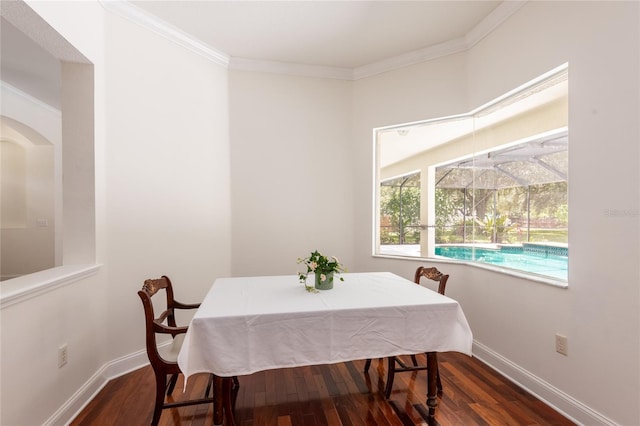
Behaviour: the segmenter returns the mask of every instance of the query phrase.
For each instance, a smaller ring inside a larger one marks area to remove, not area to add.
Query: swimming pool
[[[467,246],[436,246],[435,255],[456,259],[479,262],[537,274],[559,279],[567,280],[568,272],[568,251],[566,247],[562,247],[539,244],[525,244],[521,246],[498,246],[494,248]]]

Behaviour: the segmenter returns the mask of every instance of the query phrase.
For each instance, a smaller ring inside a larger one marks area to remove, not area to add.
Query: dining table
[[[235,425],[231,393],[231,378],[266,370],[338,363],[356,360],[423,353],[427,353],[427,403],[430,418],[434,416],[437,405],[437,352],[457,351],[471,356],[472,333],[460,304],[455,300],[390,272],[368,272],[364,273],[343,273],[336,277],[333,289],[316,291],[300,282],[298,275],[230,277],[216,279],[192,319],[178,356],[178,364],[186,379],[197,373],[212,373],[215,380],[214,424]]]

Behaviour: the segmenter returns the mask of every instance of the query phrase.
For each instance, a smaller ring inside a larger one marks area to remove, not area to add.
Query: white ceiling
[[[473,42],[476,42],[493,29],[518,1],[247,1],[101,1],[108,11],[116,2],[129,9],[135,9],[156,25],[176,29],[233,61],[251,60],[261,62],[282,63],[352,70],[438,46],[462,40],[459,46],[469,47],[469,35],[474,33]],[[1,71],[2,80],[59,109],[59,64],[38,45],[2,19],[0,23],[2,44]]]
[[[493,11],[502,1],[188,1],[132,1],[134,5],[152,14],[233,58],[239,58],[344,68],[355,68],[465,36]]]

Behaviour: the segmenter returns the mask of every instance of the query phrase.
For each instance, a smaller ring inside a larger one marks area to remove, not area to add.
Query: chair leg
[[[417,363],[416,355],[412,354],[411,357],[413,364],[413,366],[418,366],[418,361]]]
[[[390,396],[393,385],[394,378],[395,372],[395,363],[396,365],[395,357],[391,356],[393,357],[388,357],[388,370],[387,381],[385,389],[385,397],[387,400]]]
[[[213,388],[214,375],[212,373],[209,378],[208,383],[206,388],[204,397],[207,398],[209,398],[209,394],[210,392]]]
[[[178,374],[173,374],[170,379],[167,389],[167,396],[170,396],[172,393],[174,389],[178,378]]]
[[[367,359],[365,363],[364,369],[364,373],[368,373],[368,371],[370,367],[371,363],[371,359]]]
[[[436,363],[437,381],[437,390],[438,394],[442,395],[443,392],[443,388],[439,372],[439,368],[437,363]]]
[[[157,426],[160,418],[164,402],[166,387],[167,383],[167,379],[166,375],[162,374],[155,374],[156,382],[156,396],[153,416],[152,421],[152,426]]]
[[[237,377],[238,376],[233,376],[233,385],[232,389],[234,390],[238,390],[240,386],[239,381]]]

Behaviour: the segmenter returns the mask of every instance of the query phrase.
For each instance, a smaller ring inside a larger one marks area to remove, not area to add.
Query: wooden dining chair
[[[414,371],[427,370],[426,360],[424,364],[418,364],[416,355],[410,355],[411,361],[411,365],[408,364],[404,358],[407,356],[397,356],[387,357],[388,361],[387,380],[385,388],[385,398],[389,398],[392,390],[395,373]],[[419,285],[422,277],[438,282],[438,293],[444,295],[449,275],[442,274],[437,268],[433,267],[428,268],[421,266],[417,268],[414,277],[414,282]],[[440,395],[442,392],[442,384],[438,370],[437,372],[437,390]],[[367,373],[370,367],[371,359],[367,359],[365,363],[364,372]],[[437,357],[436,359],[436,369],[437,367]]]
[[[146,331],[146,346],[147,354],[155,375],[156,383],[156,394],[152,425],[157,425],[163,409],[207,403],[213,403],[213,374],[209,378],[209,382],[202,398],[175,402],[165,402],[165,395],[170,396],[174,389],[178,376],[181,372],[177,363],[177,357],[188,326],[177,326],[175,316],[175,309],[198,309],[199,304],[183,304],[174,299],[173,289],[170,279],[166,276],[156,279],[147,279],[138,294],[141,299],[144,308]],[[156,317],[154,313],[154,308],[151,298],[162,289],[166,294],[166,309]],[[157,335],[171,335],[172,339],[169,345],[158,345]]]

